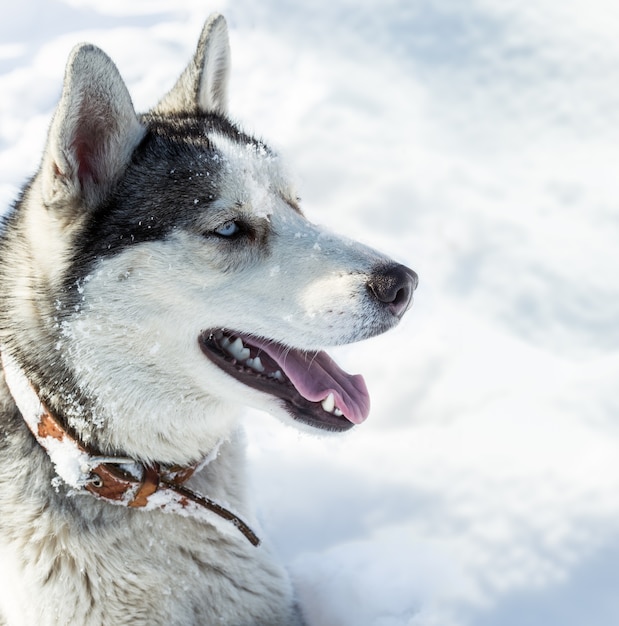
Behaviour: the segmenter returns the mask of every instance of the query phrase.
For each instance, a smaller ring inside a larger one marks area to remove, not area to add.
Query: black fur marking
[[[197,212],[195,200],[199,200],[199,212],[204,213],[219,196],[219,188],[224,160],[208,138],[209,133],[217,132],[243,145],[253,145],[269,154],[274,154],[266,145],[241,131],[225,118],[217,115],[180,114],[163,116],[148,114],[140,118],[146,129],[145,136],[134,152],[125,172],[106,201],[85,218],[84,226],[77,235],[73,245],[76,251],[64,282],[65,292],[69,296],[68,307],[75,303],[73,295],[76,286],[101,259],[121,252],[128,247],[150,241],[164,240],[176,229],[195,229]],[[254,234],[247,229],[246,235]]]

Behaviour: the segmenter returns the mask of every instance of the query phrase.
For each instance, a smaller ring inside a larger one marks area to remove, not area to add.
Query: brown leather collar
[[[97,498],[113,504],[146,510],[158,510],[190,517],[216,525],[220,531],[227,532],[227,526],[217,522],[217,517],[229,522],[241,532],[252,545],[258,546],[261,540],[242,519],[215,501],[188,488],[184,484],[196,471],[206,465],[208,459],[187,467],[165,467],[158,464],[147,465],[128,458],[99,456],[69,433],[40,399],[37,393],[15,361],[2,351],[2,363],[6,382],[27,425],[43,449],[48,453],[58,475],[65,482],[79,492],[86,492]]]

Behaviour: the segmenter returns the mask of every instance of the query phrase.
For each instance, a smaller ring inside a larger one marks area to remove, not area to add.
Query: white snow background
[[[420,273],[420,283],[414,307],[397,330],[364,343],[331,351],[347,370],[365,375],[374,402],[370,419],[348,436],[323,438],[303,435],[255,412],[248,412],[250,474],[263,526],[293,574],[310,626],[616,626],[619,622],[619,144],[619,5],[612,0],[385,0],[322,0],[312,3],[174,0],[24,0],[3,3],[0,25],[0,203],[6,207],[38,163],[51,113],[59,96],[65,60],[74,43],[86,40],[103,47],[119,66],[140,111],[150,107],[170,87],[191,56],[203,21],[212,10],[224,11],[230,27],[233,59],[230,105],[233,117],[287,155],[299,177],[304,209],[310,218],[388,252]]]

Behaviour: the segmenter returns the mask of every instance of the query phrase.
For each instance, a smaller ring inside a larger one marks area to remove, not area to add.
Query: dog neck
[[[1,351],[1,361],[6,383],[17,406],[27,426],[39,444],[47,453],[58,477],[77,493],[85,493],[112,504],[149,511],[157,510],[189,517],[213,524],[221,531],[227,533],[231,525],[241,532],[252,545],[259,545],[260,539],[243,520],[217,502],[190,489],[183,483],[217,457],[221,441],[205,459],[188,466],[165,466],[157,463],[147,464],[126,457],[104,456],[98,454],[72,435],[53,414],[41,399],[25,373],[12,357]],[[221,519],[226,520],[229,524],[222,524]]]

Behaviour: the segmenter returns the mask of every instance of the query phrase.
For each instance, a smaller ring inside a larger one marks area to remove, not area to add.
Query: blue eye
[[[232,220],[226,222],[219,227],[214,231],[219,236],[227,238],[233,237],[240,233],[240,228],[237,222]]]

